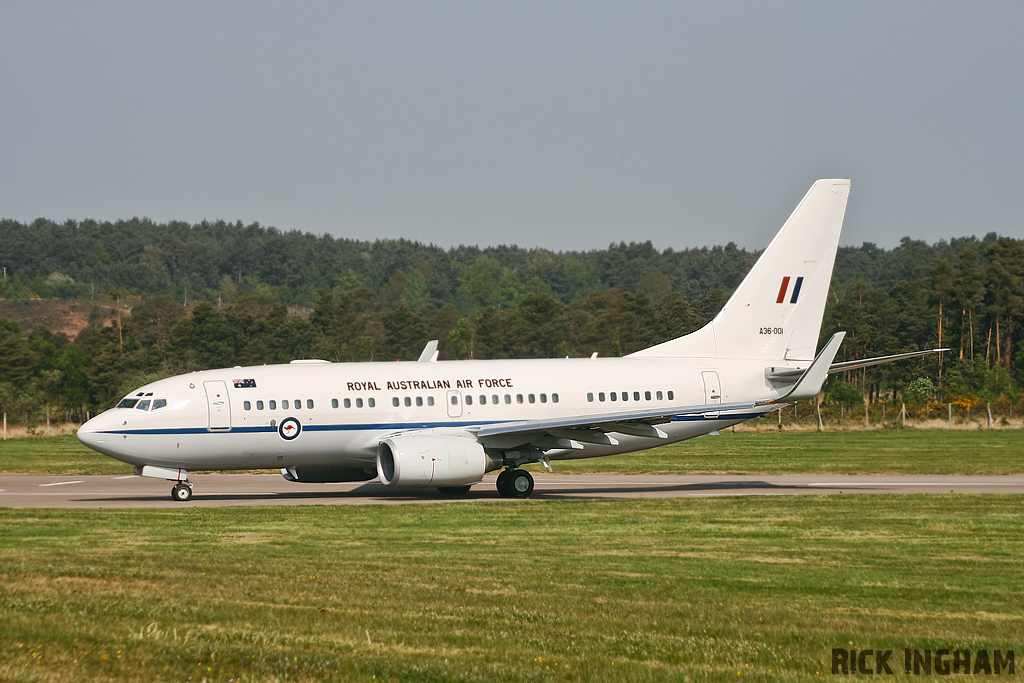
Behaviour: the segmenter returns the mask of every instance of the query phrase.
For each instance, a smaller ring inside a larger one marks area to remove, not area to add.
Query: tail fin
[[[718,315],[703,328],[692,334],[637,352],[632,356],[714,356],[728,358],[759,358],[809,361],[814,358],[850,187],[850,179],[823,179],[815,182]]]

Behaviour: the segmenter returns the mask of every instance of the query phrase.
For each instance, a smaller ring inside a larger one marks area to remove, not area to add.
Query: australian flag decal
[[[789,288],[791,277],[789,276],[784,276],[779,290],[776,303],[785,303],[786,296]],[[796,304],[801,290],[802,284],[804,278],[801,276],[797,277],[792,289],[792,293],[789,302],[791,304]]]
[[[255,379],[234,379],[233,382],[234,388],[238,389],[249,388],[256,388],[256,383]]]

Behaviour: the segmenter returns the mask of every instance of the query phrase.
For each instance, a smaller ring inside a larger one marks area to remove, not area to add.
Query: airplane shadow
[[[782,485],[761,481],[743,480],[672,484],[653,486],[606,485],[600,486],[574,486],[570,484],[553,488],[545,486],[534,490],[529,499],[538,500],[667,497],[707,493],[725,495],[735,491],[735,495],[817,493],[821,492],[838,493],[836,487],[817,487],[806,485]],[[435,489],[388,487],[378,483],[367,483],[348,490],[233,493],[204,494],[198,489],[193,500],[197,502],[282,501],[329,501],[345,499],[370,503],[405,502],[434,502],[488,500],[505,500],[492,485],[482,484],[461,495],[442,494]],[[154,495],[133,495],[98,499],[90,498],[93,502],[110,502],[153,501]]]

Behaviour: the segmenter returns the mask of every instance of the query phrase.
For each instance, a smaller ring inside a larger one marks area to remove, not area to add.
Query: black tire
[[[191,487],[183,483],[178,483],[172,488],[171,495],[172,499],[178,502],[188,502],[192,497],[193,492]]]
[[[506,486],[509,492],[509,497],[526,498],[530,496],[533,492],[535,483],[531,474],[525,470],[517,469],[512,472],[508,478]]]
[[[439,492],[445,495],[463,495],[469,492],[471,488],[471,485],[464,485],[462,486],[452,486],[438,487]]]
[[[511,469],[505,469],[497,475],[496,486],[497,490],[502,497],[512,497],[512,493],[508,487],[508,483],[511,473]]]

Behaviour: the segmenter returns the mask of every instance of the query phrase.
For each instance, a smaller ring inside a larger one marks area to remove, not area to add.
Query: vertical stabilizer
[[[634,356],[714,356],[726,358],[755,358],[811,361],[814,357],[850,187],[850,179],[823,179],[815,182],[726,304],[712,322],[695,333],[637,352]]]

